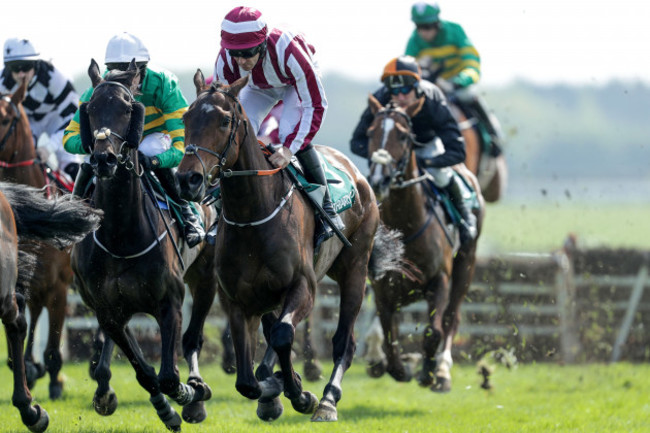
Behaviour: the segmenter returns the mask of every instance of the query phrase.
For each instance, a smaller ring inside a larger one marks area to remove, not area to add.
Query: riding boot
[[[200,243],[205,238],[205,233],[200,221],[193,211],[189,203],[180,197],[177,181],[172,169],[168,168],[157,168],[154,172],[165,190],[171,199],[181,207],[181,212],[183,220],[185,238],[187,245],[191,248]]]
[[[308,182],[320,185],[323,193],[322,206],[324,212],[330,217],[336,228],[343,232],[345,225],[333,206],[330,195],[324,170],[322,166],[316,150],[312,146],[308,146],[307,148],[296,153],[296,155],[302,166],[305,173],[305,177]],[[334,235],[332,228],[326,223],[322,227],[323,232],[317,235],[317,239],[324,235],[325,240]]]
[[[93,178],[93,168],[89,163],[85,162],[80,164],[79,168],[74,185],[72,193],[73,197],[83,199],[86,195],[90,187],[91,182]]]
[[[488,153],[492,156],[495,157],[499,156],[502,152],[502,134],[500,125],[495,115],[488,111],[487,106],[484,99],[477,96],[471,105],[472,105],[471,109],[476,115],[480,124],[481,124],[489,136],[490,141]]]
[[[474,199],[469,188],[460,177],[459,175],[454,174],[451,179],[449,184],[444,188],[458,212],[460,213],[461,219],[459,223],[459,232],[461,245],[477,238],[477,220],[472,211]]]

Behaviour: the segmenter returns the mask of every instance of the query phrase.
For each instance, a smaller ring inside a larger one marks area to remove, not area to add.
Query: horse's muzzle
[[[96,175],[100,178],[104,178],[113,176],[116,170],[118,163],[117,157],[114,153],[110,152],[96,152],[90,155],[90,163]]]
[[[204,178],[201,173],[194,171],[188,171],[186,172],[177,172],[176,175],[179,184],[181,197],[186,200],[197,202],[201,201],[205,194],[205,187]]]

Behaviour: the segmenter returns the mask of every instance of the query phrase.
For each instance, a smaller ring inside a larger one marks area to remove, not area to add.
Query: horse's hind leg
[[[412,379],[413,373],[402,361],[400,354],[401,348],[399,341],[399,329],[396,322],[396,312],[397,308],[391,299],[391,294],[385,291],[392,291],[392,287],[388,286],[381,290],[375,290],[378,315],[384,337],[383,350],[386,356],[386,370],[396,381],[403,382],[407,382]]]
[[[312,316],[311,314],[304,321],[303,355],[304,357],[304,375],[307,380],[313,382],[321,379],[322,367],[316,358],[317,356],[312,344],[311,333],[312,329],[311,326]]]
[[[21,294],[16,294],[16,298],[17,304],[14,304],[15,312],[3,315],[3,322],[5,329],[9,351],[9,357],[12,361],[14,382],[14,391],[12,397],[12,404],[19,410],[23,424],[27,426],[32,432],[42,432],[47,429],[49,422],[49,418],[47,412],[38,405],[31,406],[32,398],[26,383],[25,368],[23,351],[23,347],[27,326],[24,314],[24,299]]]
[[[59,374],[62,367],[62,356],[60,350],[61,334],[65,318],[67,286],[61,282],[56,289],[56,294],[50,297],[48,305],[49,326],[47,347],[44,352],[44,363],[50,377],[49,392],[50,399],[57,399],[61,396],[63,388],[63,382],[59,379]]]
[[[30,390],[35,386],[37,380],[45,375],[46,371],[43,365],[35,362],[33,354],[34,350],[35,331],[37,323],[42,311],[43,306],[39,304],[33,304],[29,306],[30,318],[29,327],[27,335],[27,342],[25,346],[24,359],[27,384]]]
[[[221,365],[223,370],[226,374],[234,374],[236,371],[236,363],[232,335],[229,322],[224,329],[221,338],[222,345],[223,351],[222,361]]]

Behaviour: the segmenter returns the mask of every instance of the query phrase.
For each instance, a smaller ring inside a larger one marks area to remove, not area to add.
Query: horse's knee
[[[270,343],[272,348],[278,353],[282,351],[286,351],[291,349],[294,339],[295,333],[295,329],[293,325],[287,323],[279,322],[273,325],[270,336]]]
[[[44,361],[47,367],[48,372],[52,373],[56,373],[61,369],[62,365],[62,357],[60,351],[57,349],[48,349],[44,354]]]
[[[171,376],[160,377],[159,380],[160,391],[166,395],[170,395],[175,392],[176,392],[180,383],[180,377],[171,375]],[[147,380],[152,379],[148,377],[146,374]]]

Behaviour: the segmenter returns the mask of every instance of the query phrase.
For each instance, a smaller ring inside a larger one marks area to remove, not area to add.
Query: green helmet
[[[411,19],[416,25],[421,24],[430,24],[437,23],[439,20],[440,8],[437,3],[429,4],[422,2],[413,4],[411,11]]]

